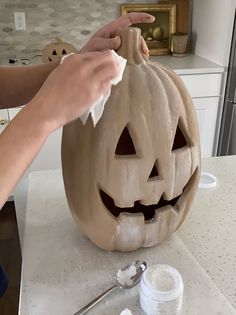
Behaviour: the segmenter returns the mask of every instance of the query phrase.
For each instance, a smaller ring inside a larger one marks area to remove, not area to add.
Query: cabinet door
[[[215,97],[211,98],[197,98],[193,99],[194,104],[197,116],[199,127],[201,146],[202,157],[208,157],[212,156],[216,123],[218,108],[219,99],[218,97]]]
[[[28,180],[29,170],[26,170],[24,174],[15,187],[10,196],[14,196],[15,203],[16,207],[16,213],[20,238],[22,238],[22,232],[24,229],[25,211],[26,207],[26,203],[28,186]],[[21,109],[21,107],[16,107],[18,108],[9,108],[8,111],[9,121],[11,121],[17,114]]]
[[[0,134],[3,131],[9,122],[9,118],[7,109],[3,109],[1,110],[0,111]]]
[[[30,167],[30,171],[48,170],[53,169],[57,169],[61,168],[61,141],[62,127],[51,134],[46,141],[41,149],[39,153],[33,162]]]
[[[20,107],[16,107],[18,108],[10,108],[8,109],[9,115],[9,119],[12,120],[18,113],[22,108]]]
[[[31,171],[36,171],[54,169],[61,168],[61,157],[60,153],[61,141],[61,137],[62,129],[60,129],[51,134],[46,141],[35,159],[32,163],[29,169],[31,173]],[[13,108],[9,109],[9,115],[11,121],[15,116],[21,109],[21,107],[17,108]]]

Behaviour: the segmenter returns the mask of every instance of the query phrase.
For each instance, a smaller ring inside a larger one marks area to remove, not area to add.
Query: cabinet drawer
[[[0,111],[0,133],[2,132],[9,122],[8,110],[7,109],[3,109],[1,110]]]
[[[185,84],[190,94],[193,98],[198,97],[210,97],[219,96],[220,94],[221,86],[222,74],[218,73],[213,73],[215,74],[204,74],[186,75],[182,75],[181,77]]]

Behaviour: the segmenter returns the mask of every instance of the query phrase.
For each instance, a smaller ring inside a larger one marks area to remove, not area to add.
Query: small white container
[[[148,315],[175,315],[179,314],[182,306],[182,303],[184,286],[182,278],[179,272],[174,268],[168,265],[164,264],[156,264],[158,265],[149,266],[142,276],[140,287],[140,305],[144,312]]]

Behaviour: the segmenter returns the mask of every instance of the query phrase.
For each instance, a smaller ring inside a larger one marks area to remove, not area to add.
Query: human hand
[[[79,52],[99,51],[109,49],[118,50],[121,44],[121,38],[117,35],[119,30],[129,26],[136,23],[151,23],[155,21],[155,17],[149,14],[145,13],[136,13],[132,12],[120,17],[113,21],[103,27],[92,36],[88,42]],[[145,41],[141,36],[141,47],[143,52],[147,55],[149,54],[149,51]]]
[[[109,50],[101,52],[93,52],[77,54],[74,54],[66,58],[63,63],[58,66],[49,76],[37,94],[29,104],[30,107],[34,109],[41,121],[46,122],[50,132],[62,126],[71,121],[76,119],[92,105],[101,95],[106,93],[111,87],[111,80],[117,75],[118,69],[117,62]]]

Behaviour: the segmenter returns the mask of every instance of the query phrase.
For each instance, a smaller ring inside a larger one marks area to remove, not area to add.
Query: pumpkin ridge
[[[197,119],[196,114],[194,110],[194,107],[192,99],[188,92],[189,91],[186,91],[184,84],[181,78],[178,77],[177,74],[162,65],[160,65],[161,68],[165,70],[167,75],[172,79],[175,85],[179,92],[180,97],[181,97],[183,105],[184,104],[189,104],[189,106],[185,106],[187,113],[188,119],[190,119],[190,125],[186,126],[187,127],[189,133],[189,128],[192,128],[193,124],[197,130],[197,136],[199,141],[199,133],[198,126],[193,123],[193,121]],[[196,137],[195,135],[194,139]],[[192,133],[191,134],[193,137]]]
[[[176,114],[176,111],[177,107],[174,112],[173,110],[175,109],[171,107],[172,101],[174,98],[176,101],[176,96],[180,98],[182,103],[183,104],[184,104],[182,100],[181,96],[177,87],[172,79],[165,70],[165,68],[159,67],[156,64],[152,63],[151,62],[150,66],[152,70],[156,73],[156,75],[159,79],[164,90],[165,91],[168,102],[167,104],[169,108],[170,114],[172,115]],[[173,92],[172,90],[174,90],[175,94],[176,94],[175,97],[171,98],[168,92],[174,93]],[[168,84],[168,87],[166,87],[166,84]]]

